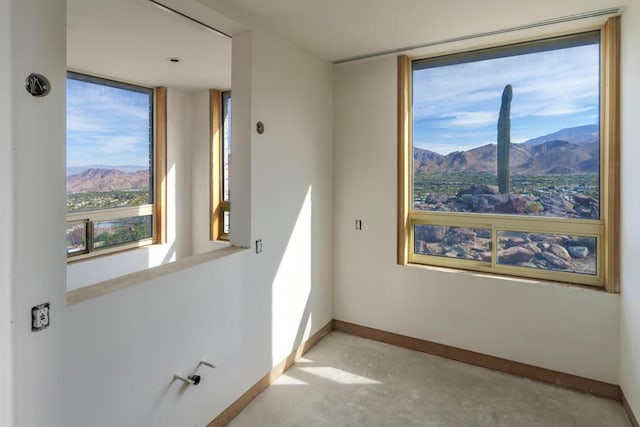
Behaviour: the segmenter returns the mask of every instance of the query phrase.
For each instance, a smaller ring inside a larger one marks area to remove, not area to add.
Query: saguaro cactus
[[[502,101],[500,109],[497,130],[497,157],[498,181],[499,193],[504,194],[509,193],[510,181],[509,156],[510,142],[510,106],[512,98],[512,86],[509,84],[505,86],[502,95]]]

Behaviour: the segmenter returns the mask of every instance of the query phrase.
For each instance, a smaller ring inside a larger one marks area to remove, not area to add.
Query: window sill
[[[247,248],[234,247],[230,246],[201,254],[185,258],[172,262],[121,276],[67,292],[67,305],[74,305],[122,289],[172,273],[244,251]]]
[[[407,267],[444,273],[468,276],[485,279],[489,279],[526,285],[547,286],[570,288],[581,290],[595,291],[602,293],[609,294],[604,287],[598,286],[583,285],[579,284],[530,278],[483,272],[446,267],[412,263],[405,264],[397,264],[401,267]]]

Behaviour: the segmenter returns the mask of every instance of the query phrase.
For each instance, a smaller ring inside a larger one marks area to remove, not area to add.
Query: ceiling
[[[381,0],[158,0],[166,5],[231,34],[251,28],[265,29],[289,40],[322,59],[337,62],[359,57],[535,23],[543,21],[627,5],[628,0]],[[227,89],[231,87],[231,39],[217,34],[186,18],[162,9],[148,0],[67,0],[67,64],[70,69],[151,86],[173,86],[189,90],[209,88]],[[172,57],[181,58],[181,63],[169,62]]]
[[[502,29],[624,5],[629,0],[397,0],[198,0],[202,3],[219,10],[230,18],[247,24],[251,27],[264,27],[292,41],[321,58],[331,61],[335,61],[444,40]]]
[[[231,39],[215,33],[188,19],[162,9],[147,0],[67,0],[67,67],[73,70],[149,86],[170,86],[190,90],[211,88],[228,89],[231,85]],[[174,57],[180,58],[182,62],[174,63],[168,60]]]

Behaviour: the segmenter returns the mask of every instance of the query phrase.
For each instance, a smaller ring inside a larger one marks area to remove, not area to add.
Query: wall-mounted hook
[[[216,368],[216,365],[213,364],[209,362],[202,360],[201,360],[198,365],[198,367],[202,365],[207,366],[214,369]]]
[[[197,385],[201,382],[201,377],[198,375],[191,375],[186,378],[180,375],[176,374],[174,374],[174,380],[179,380],[184,382],[185,384],[190,385]]]

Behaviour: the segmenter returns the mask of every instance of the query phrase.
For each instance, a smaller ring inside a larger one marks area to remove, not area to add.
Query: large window
[[[228,241],[231,226],[229,177],[231,153],[231,91],[210,90],[211,136],[211,215],[211,240]]]
[[[615,290],[616,141],[616,20],[599,30],[458,54],[411,60],[405,56],[399,59],[399,125],[400,163],[399,262],[443,266],[597,286]]]
[[[67,78],[67,171],[66,178],[67,200],[67,256],[74,260],[154,243],[163,242],[163,228],[164,144],[164,119],[165,88],[152,89],[70,72]]]

